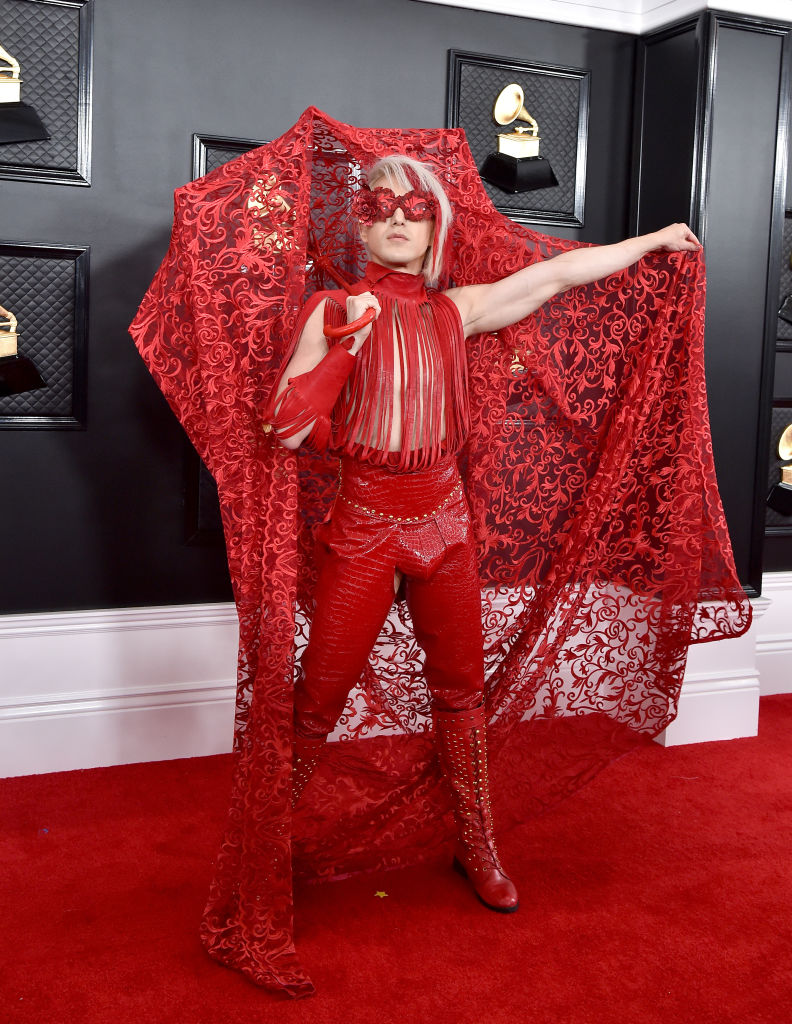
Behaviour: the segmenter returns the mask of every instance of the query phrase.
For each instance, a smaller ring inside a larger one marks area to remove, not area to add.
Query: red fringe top
[[[460,316],[455,304],[442,293],[425,288],[423,276],[394,271],[375,263],[369,263],[365,277],[352,288],[353,294],[371,290],[378,298],[382,309],[333,410],[332,449],[365,461],[405,472],[432,466],[444,452],[456,453],[465,441],[470,427],[465,340]],[[344,293],[330,293],[325,306],[325,323],[334,327],[347,322]],[[393,427],[401,419],[401,441],[396,451],[390,449]]]

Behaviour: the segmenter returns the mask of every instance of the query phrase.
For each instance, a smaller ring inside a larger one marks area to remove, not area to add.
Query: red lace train
[[[351,279],[361,277],[365,260],[349,210],[361,167],[392,151],[434,162],[455,209],[447,272],[457,285],[498,279],[528,263],[576,246],[516,225],[492,209],[461,131],[356,130],[310,108],[285,135],[178,190],[171,246],[131,328],[149,368],[217,481],[240,628],[234,779],[229,817],[201,930],[209,954],[264,986],[298,996],[313,990],[294,950],[292,927],[292,873],[310,880],[411,863],[451,851],[450,799],[441,784],[420,660],[403,605],[396,606],[339,723],[337,736],[293,817],[289,797],[293,683],[310,622],[313,573],[311,529],[325,517],[338,468],[331,458],[288,451],[262,429],[262,412],[288,356],[288,340],[308,295],[331,286],[324,269],[326,257]],[[616,755],[655,735],[674,717],[688,644],[742,633],[750,622],[750,607],[736,578],[712,463],[703,369],[704,270],[700,256],[651,254],[630,270],[551,300],[536,315],[506,331],[469,340],[470,435],[460,460],[478,537],[483,600],[494,819],[500,828],[537,812],[581,785]],[[324,252],[308,255],[309,230]]]

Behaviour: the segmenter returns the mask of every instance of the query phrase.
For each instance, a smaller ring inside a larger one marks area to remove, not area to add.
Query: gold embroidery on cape
[[[296,212],[280,189],[277,177],[271,174],[264,178],[259,178],[253,187],[246,206],[256,219],[251,226],[252,245],[264,252],[277,251],[290,251],[294,245],[293,228],[296,218]]]

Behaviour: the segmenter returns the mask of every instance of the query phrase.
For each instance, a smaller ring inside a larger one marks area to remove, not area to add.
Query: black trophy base
[[[38,389],[47,386],[34,365],[28,358],[21,356],[9,356],[0,358],[0,397],[5,397]]]
[[[767,505],[780,515],[785,516],[792,516],[792,485],[784,483],[777,483],[771,490],[767,500]]]
[[[27,104],[20,102],[16,103],[0,103],[0,145],[25,142],[49,140],[50,135],[35,110]]]
[[[517,193],[531,191],[559,185],[548,161],[543,156],[518,158],[502,153],[490,153],[486,159],[480,171],[482,178],[506,192]]]

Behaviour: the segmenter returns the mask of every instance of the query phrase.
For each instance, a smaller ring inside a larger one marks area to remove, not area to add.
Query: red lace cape
[[[300,310],[311,293],[330,286],[321,257],[308,255],[309,235],[349,278],[362,276],[365,259],[349,209],[361,169],[388,152],[404,152],[435,164],[456,211],[446,269],[455,285],[496,280],[531,262],[576,247],[517,225],[495,211],[483,189],[462,130],[368,130],[349,127],[310,107],[283,137],[176,191],[172,243],[130,330],[152,373],[217,482],[240,630],[232,803],[201,932],[209,954],[266,987],[300,996],[313,990],[292,945],[292,876],[314,879],[412,863],[442,854],[452,832],[434,751],[429,708],[406,610],[396,606],[338,731],[294,816],[289,808],[293,679],[309,623],[312,584],[311,526],[325,517],[337,470],[331,458],[288,451],[262,429],[262,412],[288,356]],[[496,335],[469,339],[471,431],[460,459],[480,545],[494,817],[501,830],[578,788],[612,758],[661,731],[674,716],[689,643],[738,635],[750,625],[750,606],[737,580],[714,475],[703,372],[704,270],[700,256],[652,253],[630,270],[554,298],[532,317]]]

